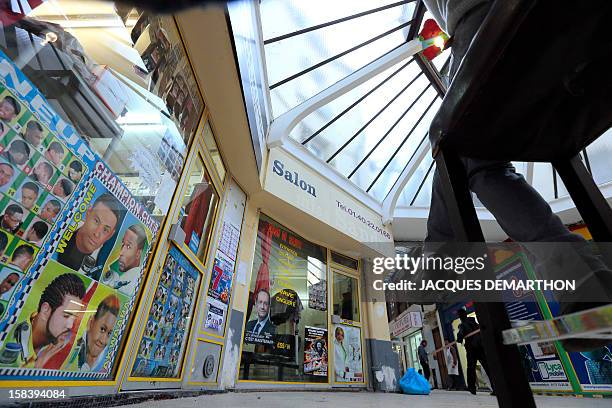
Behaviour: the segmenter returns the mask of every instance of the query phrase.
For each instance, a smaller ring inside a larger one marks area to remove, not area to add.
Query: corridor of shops
[[[612,17],[612,5],[600,0],[551,7],[553,0],[117,0],[6,0],[0,6],[0,407],[197,407],[201,406],[330,407],[610,407],[612,388],[612,87],[606,71],[612,61],[612,42],[604,29]]]

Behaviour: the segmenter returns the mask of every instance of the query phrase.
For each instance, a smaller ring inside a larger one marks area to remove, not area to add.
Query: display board
[[[235,276],[238,247],[246,201],[246,195],[235,182],[231,179],[224,203],[224,208],[220,234],[213,262],[210,280],[208,285],[205,312],[200,326],[202,331],[220,337],[224,335],[228,315],[233,283]]]
[[[544,391],[557,390],[596,394],[612,393],[612,344],[587,352],[565,352],[559,342],[547,342],[523,346],[519,346],[525,372],[533,390]],[[551,293],[544,291],[529,291],[527,292],[509,292],[505,301],[505,306],[511,320],[547,320],[558,315],[559,305],[554,299]],[[535,276],[527,259],[521,254],[514,258],[497,271],[497,279],[533,279]]]
[[[158,284],[153,296],[153,300],[136,359],[131,372],[131,377],[152,378],[180,378],[182,363],[189,337],[191,319],[197,298],[197,292],[200,280],[200,273],[183,253],[176,246],[171,246],[167,255]]]
[[[533,391],[571,391],[572,389],[567,372],[561,361],[561,356],[554,342],[524,345],[519,346],[519,350],[522,360],[524,372]],[[534,291],[507,291],[504,300],[505,307],[511,321],[528,320],[544,320]],[[529,278],[522,262],[518,260],[508,265],[496,274],[498,279],[511,280],[517,279],[523,281]]]
[[[306,326],[304,339],[305,343],[304,348],[304,373],[310,375],[327,377],[328,373],[328,347],[327,342],[328,336],[327,329]]]
[[[157,233],[159,225],[119,179],[89,147],[73,128],[59,117],[43,96],[4,54],[0,52],[0,248],[2,254],[0,276],[0,379],[110,380],[114,378],[127,328],[141,284],[152,241]]]

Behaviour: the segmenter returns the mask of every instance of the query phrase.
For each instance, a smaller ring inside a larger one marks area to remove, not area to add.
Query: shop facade
[[[0,399],[9,401],[14,387],[36,389],[53,386],[61,390],[59,397],[114,394],[120,391],[151,389],[186,389],[217,388],[233,292],[232,284],[247,195],[229,174],[219,151],[215,126],[183,41],[178,21],[172,16],[158,16],[133,8],[115,7],[112,3],[63,1],[44,3],[27,10],[4,10],[0,55],[0,85],[3,108],[0,165],[3,170],[0,208],[5,221],[0,227],[2,295],[0,301]]]
[[[251,224],[252,239],[243,234],[242,243],[252,246],[253,251],[242,255],[251,268],[249,278],[237,293],[233,313],[242,313],[243,319],[232,324],[232,329],[236,334],[236,379],[231,385],[237,389],[286,388],[358,388],[394,390],[399,379],[399,362],[390,342],[384,300],[377,303],[366,297],[364,276],[371,271],[367,257],[375,253],[355,238],[355,234],[371,234],[371,228],[349,223],[351,216],[337,206],[336,199],[345,203],[356,211],[373,218],[365,207],[344,194],[327,180],[302,164],[292,155],[281,149],[272,149],[264,162],[265,168],[263,191],[250,197],[247,207],[246,223]],[[327,223],[327,217],[335,222],[339,227]]]
[[[284,150],[251,146],[253,167],[245,165],[244,142],[258,138],[248,107],[238,130],[236,117],[223,108],[238,81],[213,81],[213,75],[242,74],[230,59],[232,70],[222,70],[202,62],[202,48],[193,42],[204,18],[211,34],[228,25],[223,10],[206,10],[178,16],[155,16],[138,9],[117,7],[110,3],[60,0],[13,12],[0,37],[0,165],[1,263],[0,280],[0,401],[8,401],[15,387],[34,390],[56,386],[65,397],[100,396],[146,390],[183,391],[289,387],[394,389],[399,379],[399,363],[392,350],[383,300],[365,301],[364,275],[370,268],[368,259],[378,252],[363,242],[393,243],[392,236],[378,214],[346,194]],[[355,220],[358,212],[368,223]]]

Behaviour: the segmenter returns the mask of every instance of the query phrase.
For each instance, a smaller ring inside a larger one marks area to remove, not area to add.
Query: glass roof
[[[416,1],[382,1],[362,0],[308,1],[262,0],[261,11],[265,53],[273,114],[277,117],[352,73],[407,42],[415,14]],[[396,64],[309,115],[289,135],[322,160],[328,163],[359,187],[381,202],[388,193],[418,146],[425,142],[429,124],[441,101],[440,96],[413,58]],[[448,53],[437,58],[436,65],[440,66],[448,57]]]
[[[374,0],[262,0],[260,6],[270,98],[274,117],[282,115],[335,83],[407,42],[410,35],[416,36],[424,20],[431,17],[426,13],[423,19],[416,19],[420,1]],[[288,135],[380,202],[384,200],[420,145],[428,142],[427,133],[431,121],[441,102],[441,96],[413,57],[392,66],[307,116]],[[400,195],[397,207],[429,206],[434,166],[431,155],[427,154]],[[548,201],[568,194],[550,165],[537,163],[533,167],[533,185]],[[587,148],[588,155],[602,157],[612,152],[612,131]],[[590,164],[595,180],[601,184],[612,180],[612,172],[603,160]],[[451,50],[447,50],[433,60],[432,68],[439,73],[449,61]],[[518,171],[526,175],[527,163],[514,163]],[[476,198],[475,205],[481,205]]]

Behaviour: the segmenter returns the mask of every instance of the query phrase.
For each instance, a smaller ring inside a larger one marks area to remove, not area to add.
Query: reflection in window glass
[[[360,321],[359,312],[359,303],[357,279],[338,273],[334,273],[333,280],[333,314],[339,316],[343,319],[359,322]]]
[[[275,381],[327,383],[328,379],[328,358],[329,344],[327,316],[326,250],[320,246],[310,243],[274,221],[262,215],[259,224],[244,334],[240,370],[240,379]]]
[[[167,206],[184,164],[187,143],[192,135],[203,108],[203,102],[173,20],[171,16],[152,16],[130,7],[116,7],[112,2],[92,1],[57,0],[40,4],[0,32],[0,49],[15,61],[63,119],[72,125],[89,145],[121,179],[135,197],[160,221],[167,212]]]
[[[218,196],[200,158],[198,157],[189,177],[188,185],[181,206],[180,225],[185,233],[185,243],[192,252],[204,263],[205,261],[207,245],[214,221],[214,215],[218,200]]]
[[[207,122],[204,127],[202,135],[204,140],[205,146],[211,157],[216,170],[221,180],[224,180],[225,174],[225,168],[217,145],[211,128],[209,123]]]
[[[0,355],[11,354],[2,364],[11,367],[12,380],[36,380],[35,367],[45,370],[46,377],[66,381],[115,380],[138,293],[145,283],[145,266],[183,168],[187,145],[204,107],[171,16],[144,17],[138,10],[108,2],[69,0],[1,2],[0,57],[3,80],[0,86],[0,172],[0,208],[11,225],[2,225],[3,280],[11,270],[12,290],[0,305],[0,327],[9,328],[8,317],[16,320],[12,330],[25,325],[42,340],[22,339],[23,353],[15,352],[15,332],[8,333],[0,344]],[[172,265],[172,280],[165,279],[156,291],[157,309],[151,308],[152,319],[140,347],[138,374],[159,377],[178,376],[191,321],[198,271],[187,271],[189,265]],[[66,288],[70,288],[73,320],[70,333],[57,344],[44,319],[35,318],[36,307],[50,294],[67,297]],[[109,344],[96,349],[89,344],[101,326],[105,326]],[[149,34],[149,43],[139,41],[144,32]],[[137,28],[134,22],[147,22]]]

